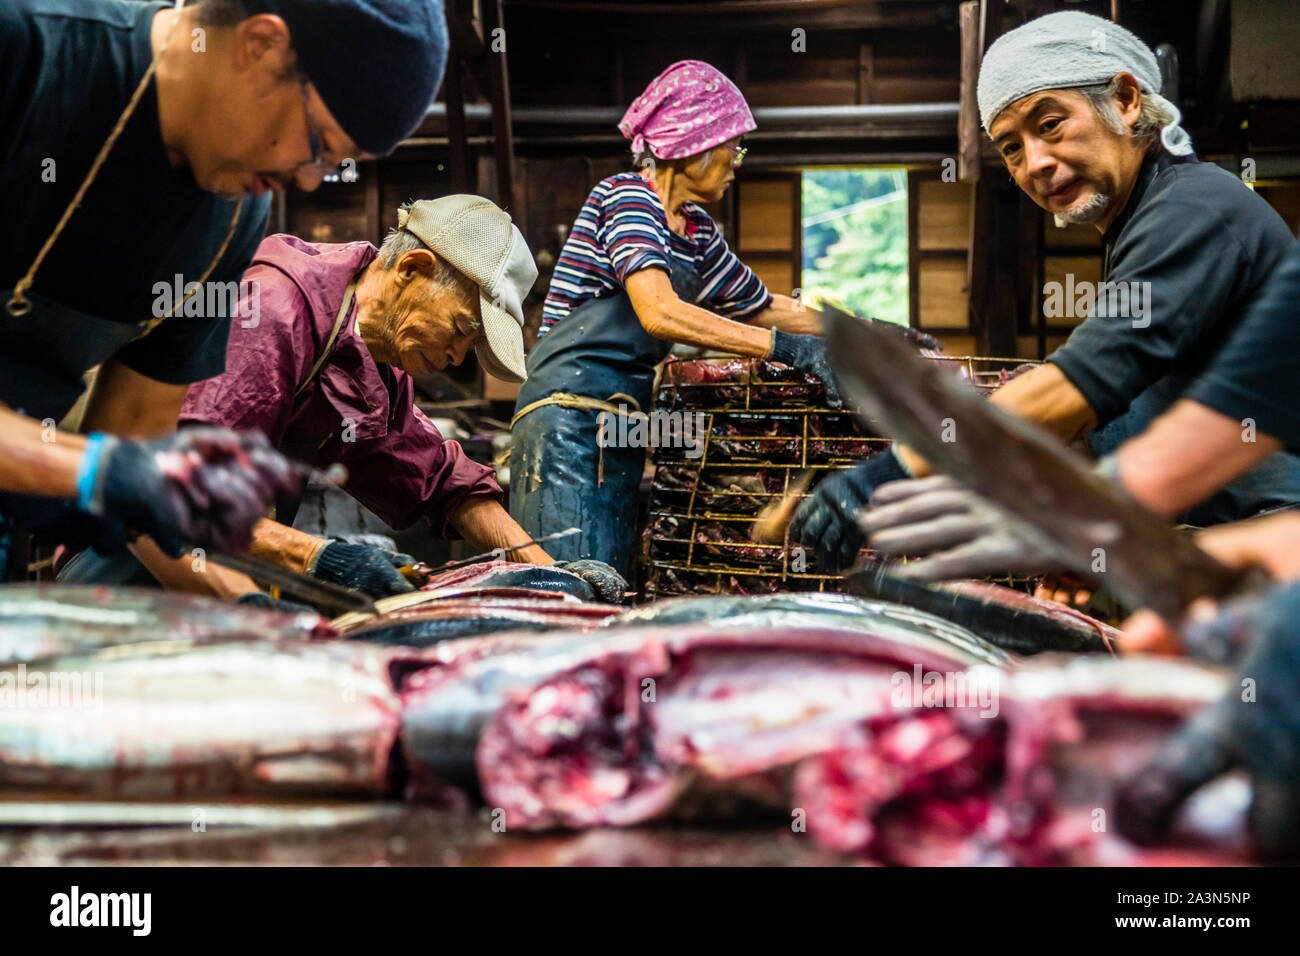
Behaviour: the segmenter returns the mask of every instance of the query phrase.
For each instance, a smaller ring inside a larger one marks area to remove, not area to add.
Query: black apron
[[[561,393],[626,406],[617,396],[629,396],[641,411],[650,409],[656,365],[670,354],[672,343],[646,333],[625,291],[585,302],[543,336],[527,358],[528,379],[521,388],[512,433],[509,513],[532,538],[577,526],[581,534],[547,543],[548,552],[559,561],[592,558],[611,564],[626,577],[631,575],[638,508],[638,491],[647,448],[599,448],[600,416],[619,413],[545,403],[547,398]],[[672,289],[685,301],[694,301],[702,284],[696,273],[672,260]],[[520,417],[519,412],[537,402],[543,403]]]
[[[650,335],[644,328],[624,290],[616,294],[586,300],[539,338],[526,360],[527,378],[520,388],[515,411],[555,393],[576,394],[604,400],[619,393],[633,397],[642,411],[650,408],[656,366],[668,356],[674,343]],[[670,256],[672,290],[684,301],[694,303],[703,283],[697,273]]]
[[[169,313],[136,323],[118,322],[92,316],[30,290],[41,264],[120,135],[154,73],[159,57],[176,29],[173,25],[65,212],[36,259],[15,287],[0,292],[0,371],[0,401],[31,418],[56,423],[70,411],[84,389],[83,375],[181,309],[184,302],[175,304]],[[24,526],[34,530],[66,526],[72,509],[69,501],[0,492],[0,577],[6,568],[11,516],[22,517]],[[243,207],[242,196],[235,208],[225,240],[186,299],[200,289],[227,250]]]

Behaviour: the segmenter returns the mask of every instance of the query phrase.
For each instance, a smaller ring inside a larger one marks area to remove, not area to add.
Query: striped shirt
[[[696,204],[688,202],[680,209],[686,221],[685,237],[670,230],[662,203],[651,184],[634,171],[607,177],[594,188],[580,212],[555,267],[543,311],[541,335],[586,300],[622,292],[628,276],[644,268],[659,268],[671,274],[669,256],[696,273],[703,282],[694,302],[726,317],[743,320],[766,308],[773,298],[759,278],[731,252],[712,218]]]

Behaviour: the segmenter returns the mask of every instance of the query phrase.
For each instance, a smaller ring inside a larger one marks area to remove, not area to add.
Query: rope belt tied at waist
[[[524,416],[541,407],[555,405],[567,408],[590,411],[603,411],[619,415],[629,403],[636,412],[640,411],[639,403],[633,398],[623,393],[614,393],[606,401],[570,393],[555,393],[547,397],[533,402],[518,411],[509,422],[511,428]],[[625,403],[620,407],[613,404],[614,399],[624,399]]]
[[[547,397],[530,403],[516,413],[510,421],[511,429],[522,418],[538,408],[554,405],[566,408],[612,414],[623,414],[629,404],[636,413],[641,411],[639,403],[632,397],[623,393],[615,393],[605,400],[569,393],[555,393]],[[597,486],[603,484],[603,446],[598,443],[598,463]],[[498,466],[503,466],[511,459],[509,450],[497,460]],[[618,406],[613,404],[614,399],[623,399],[626,401]],[[598,417],[598,422],[603,423],[602,417]]]

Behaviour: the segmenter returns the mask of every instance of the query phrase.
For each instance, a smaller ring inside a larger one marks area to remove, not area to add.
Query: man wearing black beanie
[[[121,543],[123,526],[175,541],[239,550],[286,468],[268,448],[249,455],[257,439],[225,434],[200,446],[172,434],[188,384],[223,372],[228,335],[253,326],[256,315],[231,321],[238,295],[231,295],[265,230],[272,191],[292,183],[311,191],[342,161],[387,153],[419,124],[440,83],[448,48],[442,3],[393,0],[203,0],[186,6],[118,0],[7,0],[0,9],[0,193],[6,197],[7,227],[0,236],[0,578],[11,520],[35,531],[94,528],[98,544]],[[80,427],[90,438],[54,429],[83,391],[83,372],[99,367]],[[167,452],[179,452],[197,464],[184,479],[161,472]],[[183,482],[227,488],[231,500],[191,493]]]

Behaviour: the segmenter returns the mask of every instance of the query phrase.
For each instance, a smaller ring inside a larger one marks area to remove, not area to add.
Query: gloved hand
[[[318,614],[315,609],[306,605],[274,598],[262,591],[252,591],[239,596],[234,603],[241,606],[255,608],[282,613],[297,614],[303,613]]]
[[[1244,767],[1252,779],[1253,799],[1248,822],[1257,855],[1272,860],[1300,860],[1300,622],[1300,586],[1292,585],[1273,592],[1258,619],[1253,643],[1224,699],[1191,718],[1118,796],[1116,804],[1116,824],[1122,834],[1139,845],[1160,841],[1180,805],[1197,788],[1236,767]]]
[[[260,431],[234,432],[224,428],[188,428],[156,440],[140,441],[98,433],[90,435],[78,475],[78,506],[89,514],[151,536],[166,553],[177,556],[192,544],[227,552],[241,552],[249,543],[254,525],[264,515],[277,493],[291,493],[302,483],[289,461],[273,449]]]
[[[373,598],[379,598],[409,592],[415,589],[398,570],[403,566],[416,563],[413,556],[380,548],[341,542],[330,542],[319,549],[313,557],[306,572],[320,580],[360,591]]]
[[[865,538],[857,522],[859,510],[867,507],[872,493],[877,486],[910,477],[900,464],[892,451],[883,451],[850,468],[837,471],[823,479],[796,512],[790,527],[789,539],[816,548],[822,567],[831,572],[838,572],[852,564]]]
[[[844,406],[826,356],[824,339],[819,336],[787,333],[773,329],[769,359],[803,371],[821,380],[825,386],[828,405],[838,408]]]
[[[867,534],[870,548],[889,554],[928,557],[893,569],[898,576],[920,581],[942,581],[1005,573],[1057,573],[1067,569],[1035,543],[1036,539],[1027,526],[949,476],[937,475],[925,478],[891,483],[878,487],[871,499],[872,507],[859,517],[859,527]]]
[[[613,566],[591,558],[574,561],[556,561],[550,566],[576,575],[588,583],[595,593],[597,600],[607,603],[621,604],[627,587],[627,582]]]

